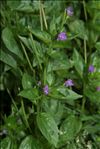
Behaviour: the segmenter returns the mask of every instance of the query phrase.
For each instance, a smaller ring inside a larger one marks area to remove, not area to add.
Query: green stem
[[[7,87],[7,91],[9,95],[14,106],[17,112],[18,112],[18,109],[14,100],[8,88]]]
[[[21,102],[22,110],[25,122],[26,125],[30,132],[32,133],[32,131],[29,125],[26,115],[25,111],[24,106],[23,100],[21,100]]]
[[[43,32],[43,21],[42,14],[41,1],[39,0],[40,12],[40,19],[41,29]]]
[[[83,5],[84,11],[85,19],[87,22],[87,15],[86,8],[85,1],[83,0]]]
[[[82,103],[82,110],[81,108],[82,112],[83,114],[85,110],[85,108],[86,98],[84,97],[83,96]]]
[[[21,41],[21,45],[25,55],[30,68],[31,69],[33,73],[35,73],[32,66],[27,54],[27,53]]]
[[[42,67],[38,54],[35,43],[34,42],[31,32],[30,35],[32,50],[33,48],[38,62],[41,70],[42,70]]]
[[[87,63],[87,53],[86,44],[86,40],[84,38],[84,52],[85,64]]]
[[[84,113],[85,107],[86,97],[85,99],[84,91],[86,83],[85,84],[85,80],[84,78],[83,87],[83,93],[82,106],[82,113]],[[86,44],[86,40],[84,38],[84,54],[85,64],[87,64],[87,53]]]
[[[41,3],[42,9],[43,18],[44,20],[45,28],[48,29],[48,27],[45,14],[44,9]]]
[[[84,78],[83,82],[84,80],[83,85],[83,93],[82,106],[82,110],[81,108],[82,111],[82,115],[85,111],[85,107],[86,99],[84,92],[86,85],[86,80]],[[85,64],[87,64],[87,52],[86,39],[84,39],[84,54]],[[83,4],[84,12],[85,19],[87,22],[87,15],[86,8],[85,1],[83,0]]]

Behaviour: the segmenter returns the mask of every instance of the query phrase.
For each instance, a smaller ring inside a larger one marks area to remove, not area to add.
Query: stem
[[[82,109],[82,115],[84,113],[85,109],[86,98],[84,92],[86,84],[86,80],[84,78],[83,87],[83,96],[82,103],[82,107],[81,111]],[[85,64],[87,64],[87,49],[86,46],[87,48],[86,43],[86,39],[84,39],[84,54]],[[87,21],[87,15],[86,8],[85,1],[83,0],[83,5],[84,11],[85,21]]]
[[[18,112],[18,109],[14,100],[8,88],[7,87],[7,91],[9,95],[14,106],[17,112]]]
[[[42,11],[41,9],[43,15],[44,23],[47,30],[48,28],[46,18],[43,6],[41,3],[41,7]]]
[[[31,69],[33,73],[35,73],[33,69],[30,61],[27,54],[25,49],[21,41],[21,45],[25,55],[30,68]]]
[[[25,112],[23,100],[21,100],[21,102],[22,110],[25,122],[26,126],[28,127],[30,132],[32,133],[32,131],[27,120],[26,113]]]
[[[82,106],[82,113],[84,113],[85,107],[86,97],[85,99],[84,91],[86,83],[85,84],[85,80],[84,78],[83,87],[83,93]],[[87,53],[86,44],[86,40],[84,38],[84,54],[85,64],[87,64]]]
[[[82,113],[84,113],[85,108],[85,104],[86,100],[84,96],[83,98],[82,103]]]
[[[30,35],[32,50],[33,48],[38,62],[41,70],[42,70],[42,67],[38,54],[35,43],[34,42],[31,32]]]
[[[87,22],[87,15],[86,8],[85,1],[83,0],[83,5],[84,11],[85,19]]]
[[[86,44],[86,40],[84,38],[84,52],[85,64],[87,63],[87,53]]]
[[[40,19],[41,29],[43,32],[43,24],[42,11],[41,4],[40,0],[39,0],[40,10]]]
[[[19,111],[13,98],[8,88],[7,87],[7,91],[9,95],[14,106],[16,110],[19,114],[19,115],[23,122],[24,122],[23,116]],[[24,123],[24,125],[25,125],[25,124]]]

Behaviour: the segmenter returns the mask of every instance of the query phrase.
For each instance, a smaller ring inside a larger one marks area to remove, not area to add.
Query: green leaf
[[[0,52],[0,61],[1,61],[10,66],[14,68],[17,68],[17,63],[15,59],[10,55],[7,53],[5,53],[2,49]]]
[[[53,36],[57,34],[56,24],[55,20],[56,20],[54,15],[52,20],[51,20],[49,28],[50,28],[50,32]]]
[[[43,149],[39,141],[34,138],[30,135],[31,136],[27,136],[21,143],[19,147],[19,149]]]
[[[98,51],[100,51],[100,42],[97,42],[95,46]]]
[[[62,101],[65,100],[63,101],[70,103],[68,104],[73,104],[73,101],[77,99],[82,98],[82,95],[78,94],[72,90],[67,88],[63,86],[59,86],[61,87],[56,88],[58,87],[54,88],[52,88],[50,94],[49,95],[53,98],[58,99]]]
[[[83,76],[83,72],[84,66],[84,62],[81,56],[78,52],[78,51],[74,49],[73,58],[73,62],[76,70],[79,74],[82,79]]]
[[[100,124],[98,123],[99,124],[95,124],[94,126],[88,124],[83,128],[89,133],[94,134],[100,132]]]
[[[46,112],[50,113],[53,117],[55,120],[58,126],[58,124],[60,124],[61,119],[63,115],[64,110],[64,106],[60,101],[53,99],[49,99],[51,100],[44,100],[43,103],[43,108],[45,111]]]
[[[55,80],[54,75],[53,73],[48,73],[46,77],[49,87],[50,86],[54,83],[54,78]]]
[[[29,29],[31,33],[32,31],[32,34],[45,43],[50,43],[51,42],[51,38],[50,34],[45,31],[43,31],[35,29]]]
[[[1,149],[11,149],[11,139],[8,137],[4,138],[0,143]]]
[[[1,142],[0,140],[0,146],[1,148],[0,149],[18,149],[18,147],[16,143],[12,141],[10,137],[8,137],[4,138]]]
[[[92,102],[96,103],[100,103],[100,91],[93,91],[89,89],[91,88],[86,88],[85,90],[85,94]]]
[[[52,42],[52,48],[71,48],[72,46],[70,41],[68,40],[66,41],[56,41]]]
[[[87,32],[85,28],[84,22],[81,20],[76,20],[68,24],[71,32],[75,34],[79,34],[77,36],[83,39],[87,40],[88,39]]]
[[[38,96],[38,90],[35,88],[31,88],[33,89],[26,89],[20,92],[18,95],[28,99],[32,102],[36,101],[36,100]]]
[[[22,85],[24,89],[27,89],[32,88],[33,84],[33,82],[32,78],[29,74],[25,73],[24,72],[22,79]]]
[[[7,1],[7,6],[9,6],[12,10],[19,6],[20,2],[20,0],[15,1],[13,4],[13,1]]]
[[[50,114],[46,113],[40,113],[37,117],[37,123],[40,130],[43,135],[48,141],[48,142],[56,147],[58,142],[58,130],[57,125],[54,120],[52,116]]]
[[[57,91],[62,94],[62,95],[66,97],[67,100],[75,100],[83,97],[82,96],[82,95],[77,94],[77,93],[72,90],[68,89],[65,87],[60,87],[62,88],[58,88]]]
[[[48,65],[48,70],[47,68],[48,72],[53,71],[62,70],[66,69],[66,70],[72,67],[72,66],[69,60],[66,55],[63,51],[51,51],[53,52],[49,53],[50,57],[51,55],[52,61],[50,61]]]
[[[6,27],[2,32],[2,38],[5,45],[9,50],[10,51],[16,55],[22,60],[23,60],[23,55],[17,44],[16,39],[15,41],[14,36],[12,32],[9,28]]]
[[[70,141],[76,138],[77,133],[81,130],[82,126],[82,124],[80,120],[78,119],[80,118],[75,117],[77,116],[71,115],[66,119],[64,120],[60,128],[60,135],[59,144],[60,146],[66,144],[67,141]]]
[[[21,12],[30,13],[34,12],[32,5],[29,4],[31,3],[23,3],[19,5],[16,9],[16,10]]]
[[[20,39],[30,51],[31,52],[32,52],[31,47],[30,47],[28,39],[26,37],[18,36]]]

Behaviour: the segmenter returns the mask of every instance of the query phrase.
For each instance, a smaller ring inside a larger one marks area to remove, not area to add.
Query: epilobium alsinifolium
[[[67,87],[75,86],[74,85],[73,80],[69,79],[65,81],[64,85]]]
[[[44,94],[47,95],[48,95],[49,91],[49,89],[48,85],[45,85],[43,89]]]
[[[88,69],[88,73],[89,71],[90,73],[94,72],[94,68],[95,69],[93,65],[90,65]]]
[[[62,40],[62,41],[67,39],[67,36],[65,32],[62,32],[58,34],[57,40]]]
[[[66,8],[67,15],[69,16],[73,16],[74,13],[73,8],[74,7],[70,6]]]

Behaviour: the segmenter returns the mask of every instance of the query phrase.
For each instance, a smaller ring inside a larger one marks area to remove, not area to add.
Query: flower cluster
[[[49,94],[49,89],[48,85],[45,85],[43,89],[44,94],[47,95]]]
[[[95,71],[95,67],[93,65],[89,65],[88,70],[89,73],[93,73]],[[97,86],[96,90],[99,91],[100,91],[100,86]]]
[[[95,69],[93,65],[90,65],[88,69],[88,72],[92,73],[92,71],[93,73]]]
[[[75,86],[74,85],[73,80],[69,79],[65,81],[64,85],[67,87]]]
[[[70,6],[65,9],[68,16],[73,16],[74,13],[73,8],[74,7]]]
[[[67,39],[67,36],[65,32],[62,32],[58,34],[57,40],[62,40],[62,41]]]
[[[98,91],[100,91],[100,86],[99,86],[95,89]]]

